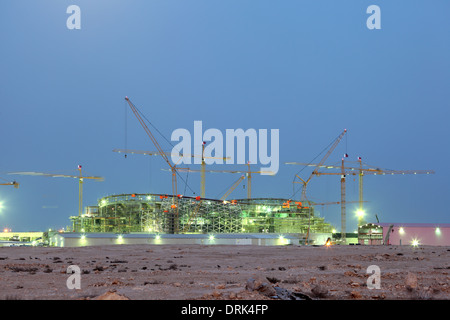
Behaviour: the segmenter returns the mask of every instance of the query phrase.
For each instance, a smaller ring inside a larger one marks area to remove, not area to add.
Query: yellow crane
[[[1,185],[11,185],[15,187],[13,188],[19,188],[19,183],[15,182],[17,181],[11,181],[13,182],[1,183],[0,184]],[[2,180],[4,180],[3,178]]]
[[[91,179],[101,181],[105,180],[104,179],[103,177],[95,176],[83,176],[82,173],[82,166],[78,164],[78,169],[79,173],[78,175],[56,174],[37,172],[12,172],[8,174],[12,174],[27,175],[38,176],[57,177],[70,178],[75,178],[79,180],[79,205],[78,214],[81,218],[82,210],[83,188],[83,180],[86,179]]]
[[[363,175],[394,175],[417,174],[434,174],[434,170],[400,170],[384,169],[377,167],[372,167],[364,168],[362,162],[361,158],[358,158],[360,165],[357,167],[346,166],[344,162],[344,158],[342,158],[340,166],[330,165],[326,165],[302,164],[309,166],[315,166],[318,170],[319,168],[332,169],[339,169],[341,172],[323,172],[315,171],[314,175],[318,176],[327,175],[340,175],[341,189],[341,233],[343,242],[345,242],[346,224],[346,175],[359,175],[359,208],[362,210],[363,196]],[[363,211],[358,212],[360,221],[362,218]]]

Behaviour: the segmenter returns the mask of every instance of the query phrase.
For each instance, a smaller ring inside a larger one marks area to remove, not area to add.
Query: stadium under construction
[[[122,194],[104,197],[98,200],[98,205],[87,207],[84,214],[70,217],[72,224],[72,231],[76,233],[105,233],[122,234],[135,233],[160,234],[296,234],[300,240],[313,239],[312,234],[324,234],[331,235],[333,227],[322,218],[315,215],[313,207],[302,206],[301,202],[295,202],[284,199],[262,198],[232,200],[228,201],[213,199],[205,199],[198,197],[187,197],[157,194]]]

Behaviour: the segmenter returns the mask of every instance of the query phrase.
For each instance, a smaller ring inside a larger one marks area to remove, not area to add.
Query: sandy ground
[[[273,300],[273,288],[277,287],[300,293],[311,299],[337,300],[359,299],[366,300],[431,299],[450,300],[450,247],[368,246],[335,246],[329,247],[283,246],[274,247],[252,246],[162,245],[124,245],[69,248],[41,247],[0,247],[0,278],[1,284],[0,299],[11,300],[54,300],[95,299],[99,298],[143,300]],[[66,282],[71,275],[66,272],[69,265],[78,265],[81,271],[80,279],[81,289],[68,289]],[[380,289],[369,289],[366,282],[371,274],[366,271],[371,264],[380,267]]]

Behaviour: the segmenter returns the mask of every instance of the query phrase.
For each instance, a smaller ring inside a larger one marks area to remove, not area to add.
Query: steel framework
[[[125,194],[109,196],[99,199],[97,207],[89,207],[84,215],[71,217],[74,232],[114,232],[118,233],[135,232],[158,233],[182,233],[297,233],[308,234],[308,230],[312,233],[329,233],[334,228],[322,218],[315,215],[313,207],[303,207],[301,203],[285,199],[271,198],[242,199],[226,201],[214,199],[205,199],[198,197],[177,197],[178,212],[176,216],[171,209],[173,202],[172,195],[150,194]]]

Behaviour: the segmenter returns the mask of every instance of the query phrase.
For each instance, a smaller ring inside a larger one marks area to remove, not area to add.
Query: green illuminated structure
[[[176,233],[314,233],[332,233],[333,227],[322,218],[314,216],[314,207],[307,208],[302,207],[297,203],[284,199],[263,198],[255,199],[242,199],[227,201],[223,201],[215,199],[203,199],[191,197],[179,197],[175,199],[171,195],[151,194],[124,194],[110,196],[99,199],[98,206],[88,207],[85,213],[81,217],[75,216],[71,217],[74,232],[110,232],[121,233],[142,232],[171,234]]]

